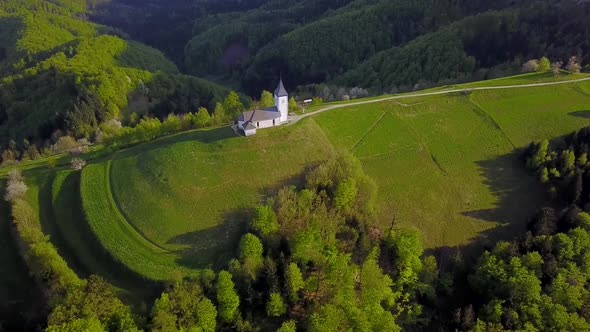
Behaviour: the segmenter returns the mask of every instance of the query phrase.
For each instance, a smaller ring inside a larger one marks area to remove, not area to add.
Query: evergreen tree
[[[284,315],[286,312],[286,305],[280,293],[276,292],[272,292],[270,295],[269,301],[267,302],[266,311],[268,316],[271,317],[278,317]]]
[[[224,322],[231,323],[238,317],[238,308],[241,300],[235,290],[235,286],[232,280],[232,275],[226,271],[221,271],[218,275],[216,286],[219,318]]]

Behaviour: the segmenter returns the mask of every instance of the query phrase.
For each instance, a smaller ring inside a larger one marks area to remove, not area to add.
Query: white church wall
[[[254,123],[257,127],[258,128],[267,128],[272,127],[279,124],[279,120],[278,118],[273,121],[274,120],[267,120],[255,122]]]

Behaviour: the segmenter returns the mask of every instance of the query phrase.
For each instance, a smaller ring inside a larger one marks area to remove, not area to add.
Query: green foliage
[[[284,315],[286,311],[286,305],[280,293],[276,292],[271,292],[270,297],[266,307],[266,312],[269,317],[278,317]]]
[[[116,296],[108,283],[99,277],[95,276],[91,276],[84,284],[70,289],[62,302],[53,309],[48,319],[48,325],[56,327],[74,325],[80,324],[80,320],[89,322],[98,321],[109,330],[120,331],[139,331],[136,326],[131,314],[129,307],[125,306]]]
[[[232,275],[226,271],[220,271],[216,284],[217,299],[219,316],[222,321],[230,323],[236,319],[238,314],[238,309],[240,302],[240,297],[236,293],[232,279]]]
[[[543,58],[539,59],[538,65],[537,72],[546,72],[550,70],[550,64],[551,66],[550,60],[546,57],[541,57]]]
[[[259,272],[263,265],[263,247],[262,243],[258,237],[250,233],[246,233],[241,239],[239,245],[240,255],[239,253],[240,260],[243,264],[242,268],[245,274],[249,276],[252,280],[256,279]]]
[[[290,321],[285,321],[277,331],[278,332],[296,332],[296,322],[293,320],[288,320]]]
[[[288,103],[288,108],[290,113],[294,113],[299,111],[300,109],[300,108],[296,101],[294,97],[290,97]]]
[[[302,273],[296,263],[293,262],[288,265],[287,270],[285,274],[286,282],[288,288],[288,292],[291,299],[296,300],[298,299],[298,293],[305,285]]]
[[[149,112],[163,119],[170,113],[187,113],[198,106],[213,107],[215,102],[222,99],[228,90],[204,80],[178,74],[178,69],[159,51],[136,42],[116,37],[122,33],[86,20],[86,1],[41,1],[33,0],[22,3],[11,1],[0,10],[0,24],[11,27],[5,31],[11,35],[0,34],[0,86],[4,92],[0,97],[0,144],[5,145],[11,138],[20,141],[24,138],[29,139],[34,145],[41,146],[54,132],[61,131],[73,136],[89,138],[96,128],[105,121],[119,117],[128,105],[128,95],[138,90],[151,101],[157,101]]]
[[[22,198],[14,198],[11,203],[13,221],[16,226],[19,238],[22,243],[21,250],[31,273],[39,282],[46,282],[51,297],[56,297],[66,293],[71,288],[80,285],[82,281],[79,278],[68,266],[64,259],[60,256],[56,249],[49,240],[49,238],[43,234],[38,216],[28,202]]]
[[[45,332],[78,332],[82,331],[91,332],[104,332],[105,330],[101,323],[98,319],[94,318],[81,318],[76,320],[65,323],[61,325],[50,325],[46,328]]]
[[[161,297],[155,301],[152,311],[152,331],[195,330],[206,332],[211,332],[215,331],[216,325],[217,310],[215,306],[204,294],[198,282],[191,280],[183,280],[172,284],[166,292],[162,293]]]
[[[232,119],[236,117],[246,109],[240,100],[239,96],[235,91],[231,91],[224,100],[223,104],[223,108],[227,116]],[[217,106],[216,109],[217,112]]]
[[[339,183],[336,189],[334,196],[334,200],[335,204],[338,208],[343,209],[349,207],[353,203],[356,198],[358,189],[357,188],[354,179],[349,178]]]
[[[195,117],[193,123],[197,128],[201,128],[209,126],[211,122],[211,117],[207,109],[202,107],[200,108],[199,108],[198,112]]]
[[[212,118],[212,123],[216,125],[222,124],[228,122],[229,118],[229,115],[227,114],[223,104],[222,104],[218,102],[215,106],[214,111]]]
[[[520,244],[499,243],[493,251],[484,253],[480,258],[474,272],[469,277],[470,286],[486,303],[480,312],[478,319],[487,324],[496,324],[508,329],[527,329],[572,331],[586,329],[590,326],[586,320],[579,315],[580,311],[585,305],[583,300],[588,292],[584,286],[588,278],[586,264],[579,260],[589,254],[590,246],[589,236],[585,229],[575,228],[568,232],[551,235],[540,235],[532,239],[533,246],[519,253],[511,249]],[[539,250],[551,242],[554,249],[551,251]]]
[[[270,107],[274,106],[275,102],[274,101],[274,97],[272,93],[266,90],[263,90],[260,97],[260,107]]]
[[[272,234],[279,230],[279,226],[276,215],[271,206],[266,205],[262,205],[257,207],[252,221],[252,229],[263,237],[267,237]]]
[[[516,5],[511,1],[439,1],[435,3],[413,2],[395,2],[383,0],[350,2],[339,0],[299,0],[278,5],[275,1],[264,1],[257,8],[242,12],[235,9],[199,20],[192,32],[193,36],[186,48],[186,63],[190,71],[201,75],[230,77],[252,95],[269,88],[269,83],[276,80],[277,72],[281,71],[291,85],[331,82],[350,87],[359,86],[385,92],[456,81],[493,78],[516,73],[522,60],[547,54],[554,58],[565,60],[580,49],[588,50],[587,34],[583,28],[588,7],[575,3],[557,4],[552,1],[520,2]],[[541,42],[545,40],[561,40],[561,47],[553,47]],[[563,30],[563,21],[572,24],[572,30]]]
[[[587,156],[589,152],[588,145],[590,142],[590,128],[587,127],[571,133],[566,137],[566,147],[562,147],[557,144],[550,145],[548,141],[544,140],[540,143],[531,143],[528,149],[525,153],[527,168],[533,171],[538,172],[541,182],[546,184],[550,188],[556,188],[551,190],[555,190],[557,195],[568,203],[577,204],[583,208],[590,198],[586,195],[590,189],[590,173],[588,173]]]

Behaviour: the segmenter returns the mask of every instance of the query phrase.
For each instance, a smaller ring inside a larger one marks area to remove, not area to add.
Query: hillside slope
[[[186,49],[187,70],[200,75],[239,81],[249,93],[256,94],[263,88],[267,89],[278,71],[283,73],[290,87],[307,84],[328,82],[348,86],[362,86],[380,92],[387,92],[394,88],[409,88],[418,83],[433,84],[448,80],[471,80],[503,76],[517,72],[524,61],[544,55],[564,62],[570,55],[588,55],[588,24],[586,20],[590,10],[589,2],[571,1],[414,1],[322,1],[315,7],[304,0],[285,3],[270,2],[264,6],[244,12],[226,13],[195,22],[194,35]]]
[[[110,182],[106,194],[94,195],[106,185],[81,183],[86,219],[99,243],[108,249],[112,258],[140,275],[155,279],[165,279],[170,268],[177,264],[179,270],[192,270],[217,265],[233,255],[237,235],[251,216],[245,208],[264,200],[267,195],[284,184],[298,184],[299,175],[307,166],[343,153],[351,153],[360,159],[366,172],[379,183],[379,227],[386,228],[394,222],[405,227],[416,227],[422,231],[428,248],[466,245],[479,238],[489,241],[505,238],[524,227],[523,223],[544,200],[535,179],[527,174],[517,151],[533,140],[559,136],[589,124],[589,119],[576,116],[590,105],[590,81],[551,86],[520,88],[416,97],[350,106],[321,113],[291,126],[265,130],[250,138],[236,137],[229,128],[202,130],[175,135],[123,151],[84,170],[83,175],[109,163],[100,177]],[[110,205],[120,227],[128,228],[132,233],[117,231],[100,221],[105,211],[101,204]],[[154,252],[141,257],[139,248],[128,251],[133,241],[142,242]],[[530,80],[547,80],[543,75],[525,76]],[[169,268],[162,270],[157,267],[161,258]],[[507,83],[526,79],[520,77],[503,80]],[[122,238],[123,233],[132,234],[128,241]],[[502,81],[495,81],[493,85],[503,85]]]
[[[174,91],[169,91],[177,84],[192,85],[195,92],[192,97],[193,106],[210,106],[228,90],[205,81],[194,78],[187,79],[178,76],[178,68],[159,51],[131,40],[123,39],[114,29],[86,21],[87,2],[82,0],[62,1],[39,1],[9,1],[0,8],[0,90],[0,145],[6,146],[12,139],[19,150],[31,142],[41,147],[51,143],[50,139],[57,131],[74,136],[90,138],[97,126],[106,120],[121,118],[121,113],[128,105],[130,93],[135,93],[143,84],[148,87],[149,97],[162,102],[173,97]],[[170,112],[179,111],[171,108]]]

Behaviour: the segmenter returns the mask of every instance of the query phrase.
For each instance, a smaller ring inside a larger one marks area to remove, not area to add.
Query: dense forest
[[[0,11],[0,143],[3,149],[11,148],[24,153],[32,144],[42,153],[64,135],[93,140],[100,125],[113,119],[127,123],[131,115],[157,117],[162,121],[170,114],[196,113],[199,107],[205,107],[212,116],[217,103],[227,96],[230,90],[210,81],[215,81],[253,96],[275,87],[278,74],[282,74],[289,89],[302,97],[322,97],[326,101],[386,92],[411,90],[439,84],[497,77],[518,72],[525,61],[547,55],[553,62],[564,61],[575,54],[582,63],[588,63],[590,32],[586,18],[590,13],[590,4],[585,1],[455,1],[306,0],[208,1],[175,0],[171,2],[122,0],[102,1],[67,0],[53,1],[12,1],[3,1]],[[242,101],[247,107],[250,102],[242,95]],[[133,40],[149,43],[150,47]]]
[[[129,39],[116,29],[90,22],[85,17],[94,4],[79,0],[63,1],[5,1],[0,8],[0,142],[2,149],[11,149],[17,152],[25,152],[31,145],[41,152],[53,144],[63,135],[91,139],[101,124],[110,120],[125,120],[130,110],[137,110],[140,114],[158,116],[163,119],[170,113],[196,112],[199,107],[206,107],[212,112],[217,102],[223,100],[230,90],[193,76],[182,75],[174,64],[160,51]]]
[[[146,5],[133,0],[114,0],[97,6],[92,19],[114,26],[163,51],[185,72],[231,85],[253,96],[263,89],[272,88],[278,74],[283,72],[289,89],[304,85],[327,83],[333,86],[370,89],[373,94],[453,82],[493,78],[516,73],[526,60],[543,56],[565,62],[572,55],[580,56],[584,63],[588,63],[588,24],[585,19],[590,13],[590,4],[586,1],[563,0],[557,1],[469,1],[465,0],[421,1],[351,0],[296,0],[290,1],[268,0],[246,1],[175,1],[165,6],[155,0]],[[154,27],[146,32],[144,26]]]
[[[186,47],[186,68],[189,72],[226,81],[240,82],[247,92],[254,93],[263,88],[269,88],[278,72],[283,72],[289,87],[308,84],[330,82],[339,86],[371,88],[376,93],[400,88],[411,89],[416,84],[431,85],[448,81],[482,79],[501,76],[517,72],[524,61],[546,55],[556,60],[565,61],[572,55],[582,56],[585,61],[589,50],[587,17],[590,12],[590,5],[583,1],[381,1],[342,1],[336,0],[302,1],[269,1],[260,7],[244,12],[221,13],[197,20],[193,28],[193,37]]]

